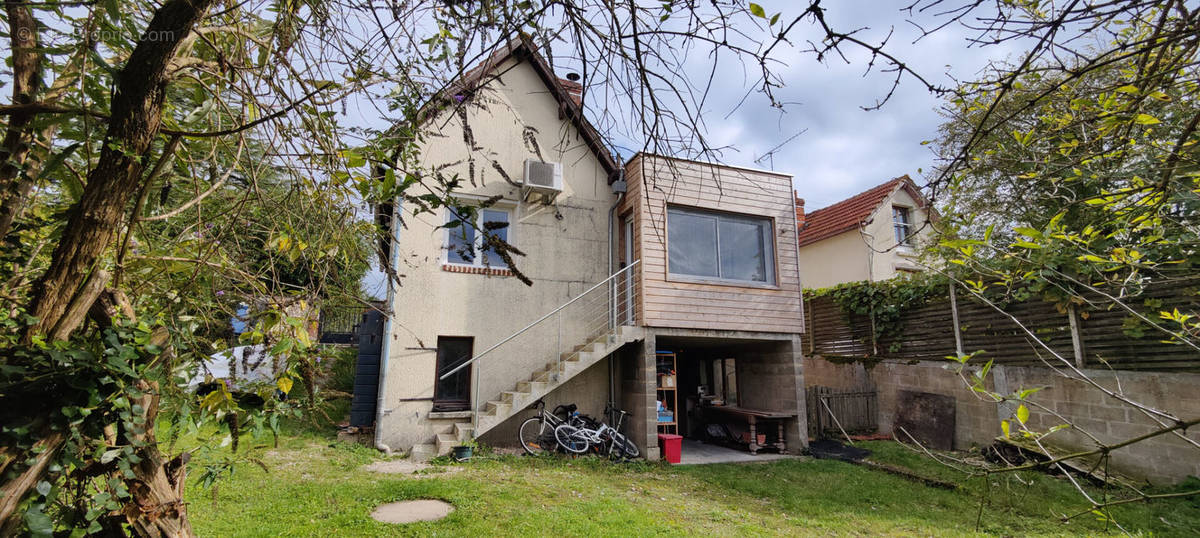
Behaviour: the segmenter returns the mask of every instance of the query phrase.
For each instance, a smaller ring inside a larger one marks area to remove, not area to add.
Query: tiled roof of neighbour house
[[[804,223],[798,234],[798,245],[804,246],[857,228],[872,215],[882,202],[898,188],[909,188],[915,199],[924,200],[909,175],[904,175],[821,209],[811,211],[804,215]]]

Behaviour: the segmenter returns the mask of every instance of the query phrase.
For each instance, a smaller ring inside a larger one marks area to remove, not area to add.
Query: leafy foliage
[[[1196,52],[1192,43],[1164,44],[1157,50],[1119,56],[1103,65],[1061,69],[1050,67],[1021,71],[1004,90],[980,84],[965,85],[948,104],[939,147],[948,164],[939,173],[949,177],[936,185],[946,194],[942,210],[943,259],[1004,286],[1019,281],[1039,281],[1070,296],[1100,282],[1126,291],[1117,295],[1136,295],[1143,279],[1183,274],[1195,267],[1200,193],[1200,169],[1196,158],[1198,106],[1194,62]],[[1157,27],[1145,19],[1111,23],[1122,40],[1148,40],[1176,15],[1164,8]],[[965,161],[953,160],[966,147],[970,148]]]
[[[0,392],[7,403],[0,411],[0,443],[7,447],[30,447],[49,430],[66,438],[60,454],[39,486],[25,518],[31,533],[42,534],[53,527],[49,519],[96,534],[109,526],[108,513],[130,500],[130,489],[136,482],[132,467],[140,462],[148,441],[142,434],[154,426],[146,423],[146,402],[158,383],[171,383],[155,373],[163,370],[157,366],[174,358],[164,351],[166,344],[149,325],[125,323],[103,330],[100,339],[75,339],[15,349],[16,356],[0,369]],[[19,335],[21,319],[3,319],[4,332]],[[52,402],[50,414],[43,411],[46,402]]]
[[[855,315],[865,317],[871,321],[873,344],[889,341],[888,353],[900,352],[903,344],[902,336],[905,323],[905,314],[926,304],[929,300],[943,296],[948,288],[948,279],[925,274],[877,282],[863,281],[840,284],[833,287],[814,291],[812,296],[830,296],[848,317]]]
[[[948,273],[975,299],[989,304],[1003,316],[1003,300],[1037,294],[1058,304],[1128,312],[1119,330],[1128,338],[1156,338],[1200,351],[1191,312],[1166,311],[1154,306],[1162,303],[1145,294],[1151,283],[1160,289],[1176,286],[1193,272],[1197,262],[1200,173],[1196,67],[1200,42],[1194,10],[1170,3],[1146,2],[1121,15],[1095,13],[1088,26],[1089,45],[1078,46],[1047,36],[1048,47],[1031,50],[1022,63],[996,65],[995,75],[965,86],[948,103],[938,151],[944,160],[930,181],[942,199],[939,252]],[[1145,436],[1113,441],[1107,432],[1043,408],[1033,397],[1040,387],[1023,387],[1006,394],[990,388],[991,360],[978,368],[969,364],[986,350],[949,357],[967,386],[985,400],[1008,405],[1010,416],[999,423],[1004,435],[1045,453],[1054,433],[1069,428],[1090,441],[1073,458],[1091,458],[1107,472],[1112,448],[1172,434],[1189,450],[1200,450],[1200,444],[1177,435],[1175,427],[1194,424],[1196,419],[1146,405],[1137,392],[1106,387],[1069,359],[1060,361],[1064,374],[1159,427]],[[1071,8],[1046,10],[1047,4],[1025,3],[998,17],[990,29],[998,35],[1020,36],[1020,25],[1068,27]],[[1133,489],[1125,500],[1095,499],[1072,479],[1089,508],[1063,518],[1093,517],[1124,531],[1111,507],[1152,497]],[[1032,411],[1048,420],[1030,421]],[[1024,328],[1021,318],[1005,316]]]

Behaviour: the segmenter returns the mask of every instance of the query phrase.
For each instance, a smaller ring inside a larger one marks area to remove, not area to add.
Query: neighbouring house
[[[402,285],[391,290],[379,375],[376,446],[420,458],[444,453],[470,437],[495,447],[518,444],[518,426],[539,398],[549,407],[573,401],[585,414],[600,417],[608,401],[631,413],[625,428],[647,457],[657,459],[659,431],[699,436],[706,406],[724,402],[723,411],[748,409],[774,416],[759,423],[758,435],[744,435],[754,449],[760,443],[794,451],[807,446],[800,341],[803,325],[797,251],[796,211],[790,175],[640,153],[619,164],[582,113],[579,83],[559,79],[530,43],[517,39],[468,72],[454,89],[455,100],[425,120],[424,167],[462,178],[459,200],[500,200],[479,213],[479,221],[525,254],[514,258],[518,270],[533,282],[528,286],[466,226],[445,226],[461,219],[444,209],[418,214],[402,204],[393,209],[407,225],[394,227],[390,257],[403,276]]]
[[[846,282],[886,280],[905,273],[916,273],[924,270],[917,260],[918,249],[933,233],[928,223],[931,216],[936,219],[936,213],[931,212],[927,201],[910,178],[904,175],[824,208],[804,213],[804,200],[797,197],[797,215],[801,227],[799,237],[800,270],[805,288],[823,288]]]

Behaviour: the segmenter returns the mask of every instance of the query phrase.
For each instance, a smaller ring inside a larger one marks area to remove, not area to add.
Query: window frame
[[[912,248],[914,245],[915,234],[912,220],[913,212],[912,208],[907,206],[894,204],[892,207],[892,219],[893,237],[898,247],[907,248]],[[899,233],[902,228],[904,231],[904,237],[900,238]],[[903,222],[896,218],[901,215],[905,216]]]
[[[779,289],[779,249],[776,239],[776,220],[773,216],[747,214],[716,210],[707,208],[674,204],[667,204],[665,217],[667,241],[665,241],[666,281],[768,289]],[[670,214],[672,210],[716,218],[716,262],[718,274],[721,272],[720,225],[722,217],[765,224],[766,240],[763,244],[765,249],[770,249],[770,258],[765,266],[768,273],[766,281],[744,280],[731,278],[691,275],[684,273],[672,272],[670,251]]]
[[[472,242],[475,253],[474,260],[470,263],[451,260],[450,255],[451,234],[461,228],[447,228],[443,226],[450,221],[456,219],[456,215],[446,207],[442,221],[443,230],[441,249],[441,261],[443,265],[458,267],[503,270],[510,270],[509,266],[499,259],[500,263],[484,262],[485,255],[482,251],[482,243],[483,237],[479,230],[482,226],[482,222],[476,222]],[[486,208],[477,208],[477,219],[483,219],[483,211],[493,211],[502,212],[507,215],[509,225],[505,228],[506,236],[505,242],[514,246],[515,222],[518,204],[501,201]],[[494,255],[493,251],[488,253]]]

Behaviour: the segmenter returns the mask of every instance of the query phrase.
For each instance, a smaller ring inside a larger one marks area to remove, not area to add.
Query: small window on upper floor
[[[707,281],[769,285],[776,284],[775,271],[774,235],[771,219],[677,207],[668,207],[668,271],[671,275]]]
[[[446,262],[452,264],[480,267],[507,268],[506,262],[491,249],[484,249],[484,237],[480,230],[486,230],[498,239],[506,243],[510,242],[511,234],[512,210],[505,208],[490,207],[476,211],[474,226],[463,221],[452,211],[446,210],[446,223],[456,223],[455,226],[445,228],[446,234]]]
[[[893,206],[893,221],[895,240],[897,245],[904,246],[913,246],[912,227],[912,222],[909,208],[900,206]]]

